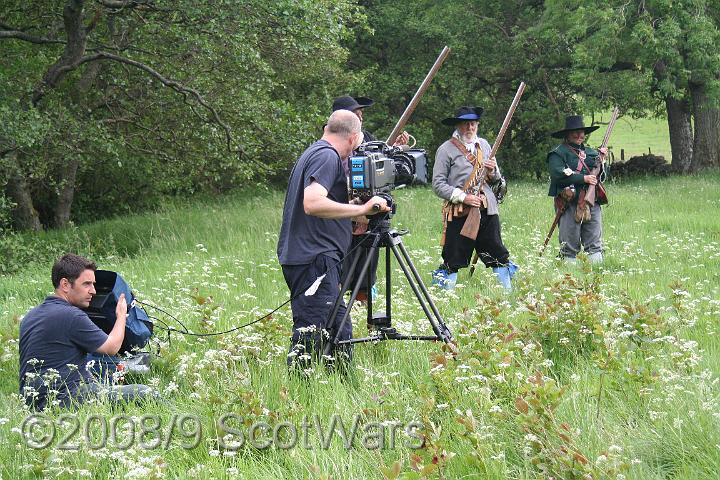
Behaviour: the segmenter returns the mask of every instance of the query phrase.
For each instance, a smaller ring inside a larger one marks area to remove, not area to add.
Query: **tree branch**
[[[72,64],[59,68],[63,72],[72,70],[84,63],[103,60],[110,60],[135,67],[148,73],[164,85],[185,96],[185,103],[193,107],[187,100],[188,95],[192,98],[210,113],[214,121],[223,128],[225,135],[227,147],[228,151],[238,153],[244,156],[244,152],[242,148],[234,149],[232,146],[232,136],[230,128],[221,118],[216,109],[209,104],[197,90],[186,86],[177,81],[167,78],[151,67],[141,62],[107,52],[99,52],[92,55],[88,55],[81,58]]]
[[[97,9],[93,17],[89,23],[85,28],[86,34],[90,33],[97,25],[99,21],[102,16],[102,10],[98,9]]]
[[[0,30],[0,39],[7,38],[12,38],[36,44],[63,44],[67,43],[63,40],[47,38],[48,37],[42,37],[31,35],[21,31],[15,30]]]
[[[115,9],[123,9],[127,7],[133,8],[136,6],[144,5],[148,5],[152,3],[152,0],[148,1],[138,0],[94,0],[98,3],[105,7]]]
[[[46,93],[48,88],[54,88],[64,75],[66,71],[74,69],[66,67],[76,65],[85,52],[86,40],[86,33],[82,24],[83,12],[83,0],[68,0],[63,10],[63,19],[67,40],[63,53],[59,59],[47,70],[42,79],[35,88],[32,95],[32,103],[35,107]]]

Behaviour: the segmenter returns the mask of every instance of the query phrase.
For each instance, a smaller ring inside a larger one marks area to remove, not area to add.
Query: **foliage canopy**
[[[408,129],[430,153],[451,133],[439,122],[461,105],[482,105],[486,111],[479,131],[492,142],[521,80],[529,85],[498,156],[507,175],[545,177],[545,153],[553,144],[548,134],[562,124],[564,115],[581,112],[592,118],[618,104],[625,116],[667,115],[675,169],[685,172],[720,164],[719,9],[709,0],[588,1],[484,0],[471,6],[458,0],[396,3],[388,0],[299,1],[161,0],[48,0],[33,2],[9,0],[0,16],[0,188],[0,228],[38,229],[151,207],[163,197],[227,191],[259,182],[283,183],[294,160],[306,145],[319,136],[333,97],[343,94],[373,97],[377,102],[367,113],[365,126],[382,138],[400,116],[441,48],[447,44],[453,50],[411,119]]]

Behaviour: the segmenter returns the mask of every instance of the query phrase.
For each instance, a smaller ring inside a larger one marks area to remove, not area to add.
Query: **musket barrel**
[[[615,107],[611,116],[601,148],[606,148],[609,142],[609,139],[619,114],[619,108]],[[584,196],[584,200],[588,207],[592,207],[596,201],[596,185],[588,185]],[[602,164],[600,161],[590,172],[591,175],[598,177],[602,171]]]
[[[607,147],[609,140],[611,134],[615,124],[619,115],[619,109],[616,105],[611,115],[605,135],[602,142],[601,147]]]
[[[494,143],[489,158],[493,158],[498,150],[522,95],[525,88],[525,83],[521,81],[512,103],[507,113],[502,126]],[[471,207],[460,234],[473,240],[477,238],[480,222],[480,209],[476,207]],[[466,192],[472,192],[473,195],[477,195],[485,182],[486,177],[488,173],[485,167],[479,168],[477,174],[473,180],[472,184]]]
[[[496,154],[501,144],[515,111],[524,92],[526,86],[525,82],[521,82],[509,109],[506,115],[500,130],[492,147],[489,158],[493,158]],[[484,168],[479,169],[475,179],[470,190],[480,189],[487,173]]]
[[[517,107],[519,103],[520,99],[524,92],[526,86],[525,82],[521,81],[512,103],[507,113],[501,128],[491,150],[490,158],[493,158],[497,152],[512,118]]]
[[[425,91],[451,51],[449,47],[445,46],[438,57],[400,118],[392,131],[386,141],[387,145],[392,145],[402,131],[405,125],[419,102]]]

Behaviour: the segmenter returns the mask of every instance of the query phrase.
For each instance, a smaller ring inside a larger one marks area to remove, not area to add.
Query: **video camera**
[[[427,156],[425,150],[419,149],[409,149],[403,146],[399,147],[391,147],[381,141],[373,141],[360,145],[353,156],[349,158],[350,172],[349,184],[351,198],[358,198],[365,201],[376,195],[385,194],[396,188],[401,188],[407,185],[427,183]]]

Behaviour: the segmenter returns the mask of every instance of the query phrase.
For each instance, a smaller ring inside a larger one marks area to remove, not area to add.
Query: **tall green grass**
[[[651,153],[663,156],[669,164],[672,160],[667,119],[663,117],[655,117],[634,119],[623,115],[618,121],[612,134],[609,144],[616,161],[621,161],[621,151],[624,150],[625,161],[635,156]],[[605,132],[604,126],[595,133],[593,141],[599,144]],[[605,112],[595,120],[605,123],[609,121],[610,112]]]
[[[454,361],[438,344],[402,342],[358,345],[351,373],[344,377],[317,369],[306,382],[288,376],[284,363],[292,317],[288,306],[254,326],[219,337],[195,338],[173,334],[169,343],[160,323],[151,350],[159,354],[148,377],[140,379],[162,391],[162,401],[117,407],[102,403],[82,406],[78,417],[156,414],[167,428],[174,414],[195,415],[203,421],[203,437],[197,449],[182,449],[183,437],[175,432],[167,449],[117,448],[66,450],[29,448],[17,431],[28,414],[17,397],[17,339],[19,318],[50,291],[49,270],[54,257],[40,258],[18,273],[0,278],[0,473],[3,478],[336,478],[383,478],[399,471],[400,478],[421,478],[423,467],[429,478],[547,478],[550,470],[574,479],[587,472],[595,478],[669,479],[715,478],[720,466],[720,342],[718,336],[720,305],[720,173],[662,179],[646,178],[609,185],[610,205],[604,209],[606,261],[602,266],[565,266],[554,259],[557,235],[542,258],[537,253],[553,217],[546,184],[514,183],[501,210],[504,240],[520,269],[512,294],[505,294],[488,270],[480,268],[471,279],[463,270],[455,292],[431,290],[440,311],[456,337],[460,353]],[[100,267],[121,272],[141,299],[165,308],[196,333],[227,329],[256,319],[287,299],[288,294],[275,254],[284,192],[269,191],[161,208],[156,212],[78,227],[78,234],[97,244],[111,240],[114,248],[101,252]],[[350,424],[356,414],[363,424],[373,421],[422,422],[426,441],[422,449],[407,448],[400,433],[395,448],[367,449],[358,441],[348,450],[337,437],[325,451],[314,432],[308,437],[312,448],[221,449],[214,422],[230,411],[252,421],[301,423],[316,414],[326,427],[335,414]],[[402,239],[426,282],[440,261],[440,201],[427,189],[396,190],[398,209],[392,226],[410,231]],[[398,268],[393,266],[393,322],[402,332],[429,333],[428,323]],[[353,316],[356,335],[366,334],[364,308],[356,306]],[[63,241],[63,232],[46,234],[45,242]],[[526,415],[517,399],[526,399],[531,405]],[[383,273],[380,269],[380,303],[384,300]],[[167,315],[150,310],[165,322],[176,325]]]

